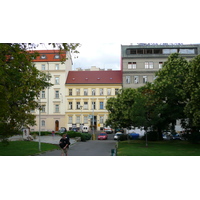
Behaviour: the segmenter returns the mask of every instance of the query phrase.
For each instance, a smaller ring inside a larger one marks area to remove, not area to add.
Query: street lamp
[[[41,127],[41,98],[39,98],[39,137],[38,141],[39,147],[39,151],[41,151],[41,137],[40,139],[41,134],[40,129],[41,129],[40,125]]]
[[[80,105],[81,113],[80,126],[81,130],[83,126],[82,119],[83,115],[82,117],[82,110],[83,106]]]

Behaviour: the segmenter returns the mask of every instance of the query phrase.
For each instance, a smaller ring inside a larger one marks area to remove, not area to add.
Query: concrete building
[[[118,90],[122,88],[122,75],[121,71],[103,71],[97,68],[93,71],[88,70],[84,71],[80,69],[77,71],[70,71],[66,80],[66,107],[65,120],[66,124],[65,126],[68,130],[75,127],[79,128],[83,125],[91,127],[93,124],[93,117],[94,119],[94,129],[100,130],[104,127],[104,123],[108,116],[108,112],[105,108],[106,103],[108,98],[113,97],[118,93]]]
[[[72,68],[72,61],[70,53],[64,51],[61,53],[59,53],[59,50],[37,50],[41,55],[35,59],[34,63],[37,69],[41,71],[51,75],[51,79],[50,82],[54,85],[41,92],[40,97],[40,102],[42,109],[40,115],[40,131],[58,131],[61,127],[65,127],[65,112],[66,108],[65,89],[65,84],[68,73]],[[39,110],[35,110],[31,112],[36,115],[36,121],[37,125],[33,127],[30,127],[31,131],[39,131]],[[63,65],[61,62],[61,58],[67,58]]]
[[[198,44],[184,45],[179,43],[173,44],[166,44],[168,43],[158,44],[140,43],[137,45],[121,45],[121,68],[123,72],[123,88],[137,88],[143,86],[147,82],[153,82],[155,76],[155,72],[162,68],[163,63],[167,60],[168,56],[172,53],[179,53],[188,59],[190,59],[194,57],[200,53],[200,45]]]

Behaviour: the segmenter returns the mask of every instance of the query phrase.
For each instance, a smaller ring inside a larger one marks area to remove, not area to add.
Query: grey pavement
[[[111,149],[114,149],[116,144],[116,141],[112,140],[101,141],[97,140],[91,140],[84,142],[77,142],[74,138],[70,138],[70,142],[71,144],[68,151],[68,156],[111,156]],[[51,136],[40,136],[40,139],[41,143],[45,143],[56,144],[58,145],[61,136],[57,135],[53,136],[49,135]],[[36,155],[39,156],[61,156],[61,150],[59,149],[55,150],[49,151]],[[11,141],[22,140],[23,140],[22,136],[18,135],[19,136],[14,136],[8,139]],[[39,142],[39,137],[38,137],[32,141]],[[42,144],[41,145],[41,150],[42,148]]]

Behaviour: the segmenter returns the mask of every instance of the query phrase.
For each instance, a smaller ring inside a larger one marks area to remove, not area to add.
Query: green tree
[[[0,101],[1,105],[0,114],[0,135],[4,138],[16,133],[22,126],[31,125],[35,125],[35,117],[31,114],[31,110],[33,110],[39,107],[38,100],[39,95],[40,91],[52,85],[49,83],[50,77],[49,75],[41,72],[33,65],[32,60],[39,55],[37,52],[30,54],[26,50],[32,48],[34,49],[37,45],[32,43],[4,43],[0,45]],[[70,43],[72,44],[62,43],[63,44],[50,43],[57,47],[61,50],[71,50],[76,53],[76,48],[80,45],[77,43]]]
[[[163,125],[171,125],[171,130],[174,131],[175,129],[176,120],[180,119],[183,123],[185,121],[186,117],[184,110],[184,108],[187,102],[189,94],[185,91],[184,87],[184,83],[187,75],[189,71],[189,64],[187,60],[183,57],[176,53],[175,54],[171,54],[168,58],[168,60],[164,63],[163,68],[156,73],[156,78],[153,84],[152,84],[154,92],[155,90],[154,96],[157,100],[156,101],[160,103],[155,107],[157,107],[157,109],[159,104],[159,116],[163,119]]]
[[[188,99],[189,99],[185,108],[185,112],[187,116],[190,120],[190,125],[199,129],[200,125],[200,103],[199,105],[200,99],[200,54],[190,61],[189,66],[189,70],[184,86],[186,92],[190,94],[189,95]]]

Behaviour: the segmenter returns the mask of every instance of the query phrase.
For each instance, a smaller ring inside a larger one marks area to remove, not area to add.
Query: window
[[[86,116],[84,116],[84,122],[85,124],[88,123],[88,117]]]
[[[80,123],[80,116],[76,116],[76,123]]]
[[[100,88],[100,95],[101,95],[105,94],[102,92],[104,91],[103,88]]]
[[[73,109],[73,102],[69,102],[69,108],[70,110]]]
[[[41,91],[41,98],[44,99],[45,97],[45,91]]]
[[[195,54],[195,49],[180,49],[179,52],[181,54]]]
[[[128,69],[136,69],[136,62],[128,62]]]
[[[69,96],[72,96],[72,89],[69,89]]]
[[[68,119],[68,123],[71,124],[72,124],[72,116],[69,116]]]
[[[96,109],[96,102],[92,102],[92,109]]]
[[[95,96],[96,94],[96,89],[92,89],[92,95]]]
[[[149,62],[145,62],[145,69],[149,69],[148,68],[152,69],[153,67],[153,62],[151,61]]]
[[[55,84],[59,84],[59,77],[55,77]]]
[[[45,120],[42,120],[41,122],[41,126],[43,126],[44,128],[45,124]]]
[[[84,96],[87,96],[88,94],[88,89],[84,89]]]
[[[41,55],[40,59],[41,58],[42,59],[46,59],[46,55]]]
[[[56,70],[59,70],[59,64],[56,64],[55,67]]]
[[[79,96],[80,96],[80,89],[76,89],[76,95]]]
[[[84,106],[83,109],[87,110],[88,108],[88,102],[84,102]]]
[[[59,56],[58,54],[54,56],[54,59],[59,59],[60,58],[60,54]]]
[[[134,83],[137,84],[139,83],[139,77],[138,76],[134,76]]]
[[[59,98],[59,91],[57,89],[55,92],[55,98]]]
[[[161,69],[163,64],[163,62],[159,62],[159,69]]]
[[[147,81],[147,76],[143,76],[143,83],[146,83]]]
[[[55,106],[55,112],[58,113],[59,113],[59,105],[57,103]]]
[[[116,96],[119,92],[119,89],[115,89],[115,94]]]
[[[177,49],[163,49],[163,54],[168,54],[177,53]]]
[[[104,104],[103,103],[105,102],[100,102],[100,109],[104,109]]]
[[[80,102],[76,102],[76,109],[80,109]]]
[[[154,49],[154,54],[162,54],[162,49]]]
[[[100,123],[104,123],[104,117],[102,116],[100,116]]]
[[[42,64],[41,70],[45,70],[45,64]]]
[[[130,84],[130,76],[126,76],[126,83],[129,84]]]
[[[107,90],[107,95],[111,95],[111,89],[109,87]]]
[[[44,113],[45,113],[46,107],[46,105],[41,105],[41,112]]]

